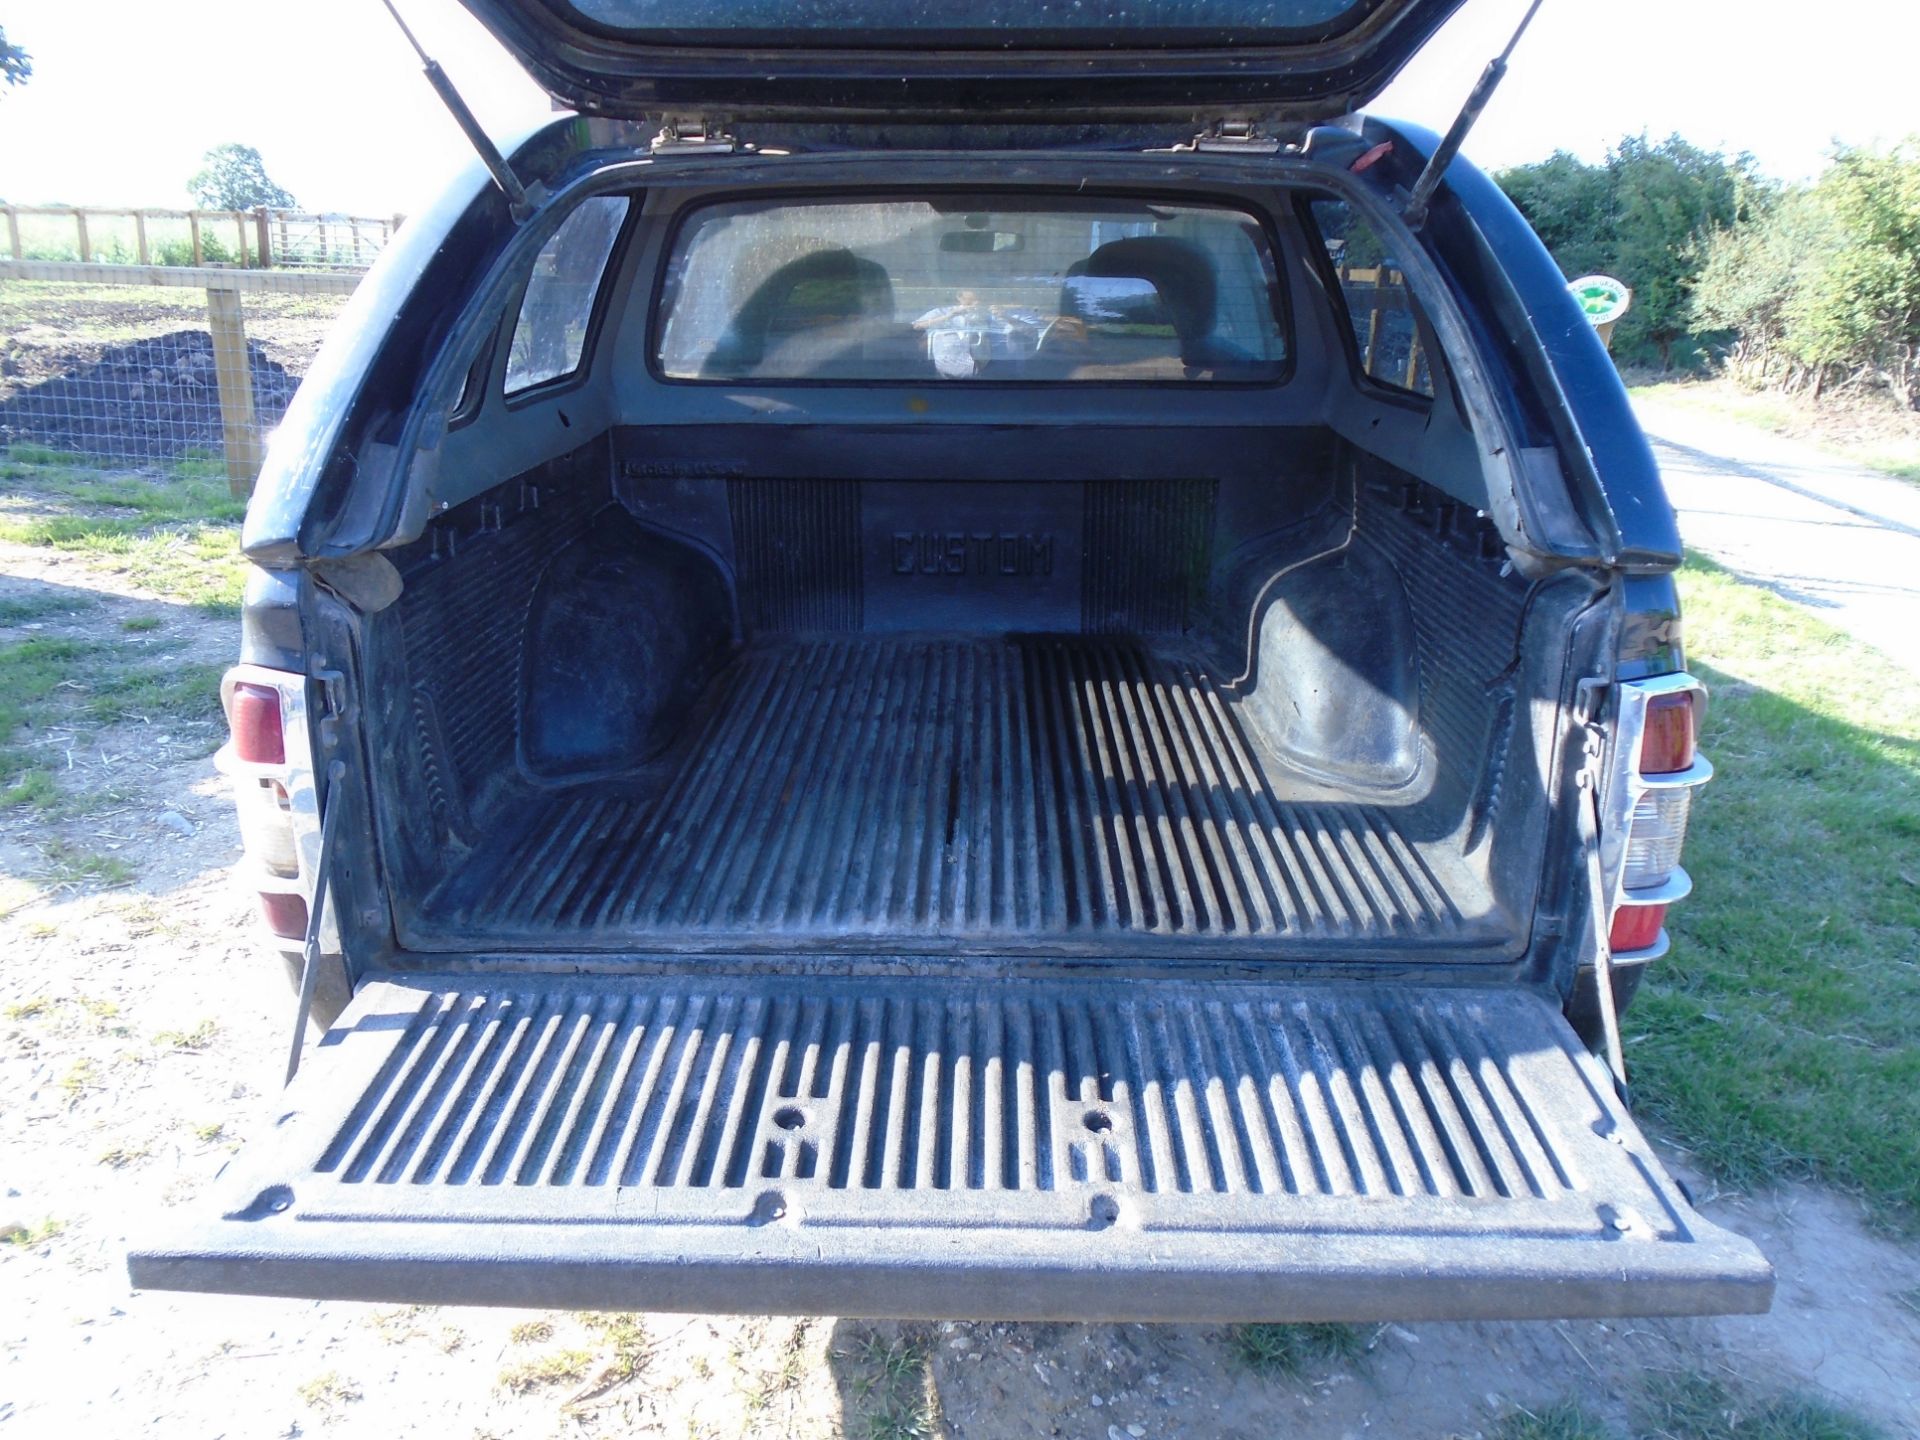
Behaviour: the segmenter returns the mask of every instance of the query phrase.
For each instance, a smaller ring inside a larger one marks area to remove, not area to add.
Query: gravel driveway
[[[1635,406],[1652,441],[1687,544],[1746,577],[1807,606],[1915,672],[1920,672],[1920,486],[1836,458],[1812,445],[1643,398]]]

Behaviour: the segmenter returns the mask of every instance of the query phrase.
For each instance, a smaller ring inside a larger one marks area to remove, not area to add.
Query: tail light
[[[256,895],[264,926],[276,939],[296,945],[303,941],[308,924],[312,872],[318,840],[313,779],[306,728],[305,677],[243,664],[228,673],[221,689],[231,737],[215,759],[233,786],[243,848],[242,883]]]
[[[1666,950],[1664,923],[1668,907],[1690,893],[1691,881],[1679,863],[1695,791],[1713,775],[1710,764],[1695,753],[1698,725],[1707,696],[1703,686],[1686,674],[1622,683],[1601,840],[1603,865],[1612,909],[1609,942],[1615,963],[1640,963],[1656,958]]]
[[[303,942],[309,921],[309,909],[304,897],[297,894],[270,892],[261,892],[259,896],[261,913],[268,928],[276,937]]]
[[[280,765],[285,764],[285,739],[280,690],[276,687],[248,681],[236,681],[230,685],[226,701],[231,739],[236,758],[253,764]]]

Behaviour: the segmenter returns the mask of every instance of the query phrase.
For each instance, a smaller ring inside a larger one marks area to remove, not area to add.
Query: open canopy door
[[[910,0],[463,0],[558,101],[572,108],[627,116],[687,112],[726,116],[1044,121],[1216,117],[1322,119],[1347,113],[1378,93],[1459,4],[1461,0],[1090,0],[1083,4],[1036,5],[1030,0],[980,0],[968,5]]]

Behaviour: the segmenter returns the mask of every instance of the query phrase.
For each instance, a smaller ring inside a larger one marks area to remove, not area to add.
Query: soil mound
[[[223,453],[222,427],[212,339],[207,331],[183,330],[105,348],[90,356],[60,356],[61,371],[0,399],[0,445],[34,444],[103,461],[133,463],[170,461],[192,452]],[[250,339],[248,349],[256,421],[263,431],[280,421],[299,381]]]

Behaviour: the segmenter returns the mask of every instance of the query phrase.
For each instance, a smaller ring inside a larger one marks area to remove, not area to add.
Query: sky
[[[35,75],[26,87],[0,91],[0,197],[18,203],[179,206],[206,149],[233,140],[260,148],[271,176],[308,208],[379,216],[420,208],[469,153],[379,0],[203,0],[163,6],[144,0],[0,0],[0,26],[34,57]],[[1560,148],[1596,160],[1624,134],[1677,132],[1706,147],[1753,153],[1764,171],[1789,180],[1815,175],[1834,143],[1889,143],[1920,130],[1920,91],[1911,74],[1920,45],[1920,6],[1903,0],[1547,0],[1465,151],[1488,169],[1538,159]],[[550,112],[549,101],[456,0],[399,0],[403,13],[494,135],[512,134]],[[1443,129],[1525,8],[1525,0],[1471,0],[1370,109]]]

